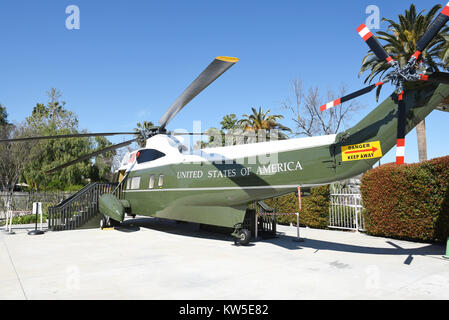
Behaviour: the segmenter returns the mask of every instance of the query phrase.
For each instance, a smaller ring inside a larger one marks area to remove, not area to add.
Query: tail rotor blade
[[[419,40],[417,44],[417,50],[413,56],[416,59],[418,59],[422,52],[425,50],[432,40],[439,32],[449,20],[449,2],[437,17],[432,23],[424,34]]]
[[[440,83],[449,84],[449,73],[437,72],[427,75],[422,75],[421,73],[421,79],[419,80],[424,81]]]
[[[367,44],[380,61],[385,60],[391,65],[393,64],[395,60],[389,56],[389,55],[377,39],[370,30],[365,24],[361,24],[357,29],[357,31],[362,38]]]
[[[355,92],[333,101],[321,106],[320,109],[322,111],[332,108],[350,100],[354,99],[358,97],[368,93],[375,89],[377,87],[381,86],[385,84],[385,82],[379,82],[375,84],[374,84]]]
[[[401,92],[398,97],[398,118],[397,135],[396,158],[396,164],[401,165],[405,163],[405,144],[406,110],[406,106],[404,100],[404,92]]]

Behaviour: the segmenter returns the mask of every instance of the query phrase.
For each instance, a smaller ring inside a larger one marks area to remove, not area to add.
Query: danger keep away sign
[[[380,141],[375,141],[373,142],[368,142],[352,145],[342,146],[342,161],[346,162],[347,161],[353,161],[369,159],[375,158],[379,158],[383,156],[382,152],[381,147]]]

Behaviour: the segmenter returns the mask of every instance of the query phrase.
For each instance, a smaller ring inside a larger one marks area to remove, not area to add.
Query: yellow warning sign
[[[380,141],[376,141],[374,142],[369,142],[346,146],[342,146],[342,161],[351,161],[362,160],[366,159],[379,158],[383,156],[382,152],[381,147]]]

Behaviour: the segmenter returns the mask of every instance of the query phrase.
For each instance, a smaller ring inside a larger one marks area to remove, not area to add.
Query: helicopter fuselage
[[[176,137],[165,135],[157,135],[147,140],[146,148],[131,153],[124,160],[120,171],[128,171],[121,198],[127,202],[133,214],[228,227],[232,227],[243,222],[248,203],[295,192],[298,186],[308,187],[328,184],[353,177],[370,169],[384,155],[395,146],[398,108],[392,95],[352,128],[337,135],[294,139],[203,149],[194,152],[188,151]],[[444,100],[449,94],[449,85],[428,84],[408,91],[406,104],[407,114],[406,132],[410,131]]]

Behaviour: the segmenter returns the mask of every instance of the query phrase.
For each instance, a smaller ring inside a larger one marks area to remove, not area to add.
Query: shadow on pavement
[[[400,246],[390,241],[385,242],[392,247],[372,247],[356,245],[312,239],[306,238],[304,242],[295,242],[296,237],[281,235],[277,237],[278,238],[266,240],[266,242],[291,250],[307,248],[318,251],[324,251],[344,252],[374,255],[400,255],[407,256],[407,257],[403,264],[411,264],[414,255],[429,256],[439,256],[443,255],[445,251],[444,246],[437,244],[421,244],[421,247],[408,249],[400,247]]]
[[[439,256],[444,255],[445,251],[444,245],[436,244],[421,244],[419,248],[406,249],[390,241],[385,242],[391,247],[372,247],[326,241],[306,238],[304,242],[295,242],[296,237],[280,234],[275,239],[257,240],[251,242],[252,247],[260,241],[268,243],[290,250],[298,250],[306,248],[314,250],[317,252],[322,251],[346,252],[373,255],[397,255],[408,256],[403,263],[409,265],[412,261],[414,255],[429,256]],[[149,218],[145,217],[124,221],[119,229],[124,232],[133,232],[138,231],[142,228],[154,230],[182,236],[208,239],[220,241],[234,242],[234,238],[228,234],[208,231],[200,229],[199,224],[191,223],[178,223],[174,221],[156,218]]]
[[[182,236],[200,238],[222,241],[231,242],[233,243],[234,239],[230,234],[214,232],[212,232],[200,229],[200,225],[195,223],[190,223],[178,222],[164,219],[147,217],[148,218],[139,218],[127,220],[122,223],[120,227],[116,227],[115,230],[126,232],[134,232],[132,231],[123,231],[129,229],[137,231],[141,229],[141,228],[155,230],[163,232]]]

